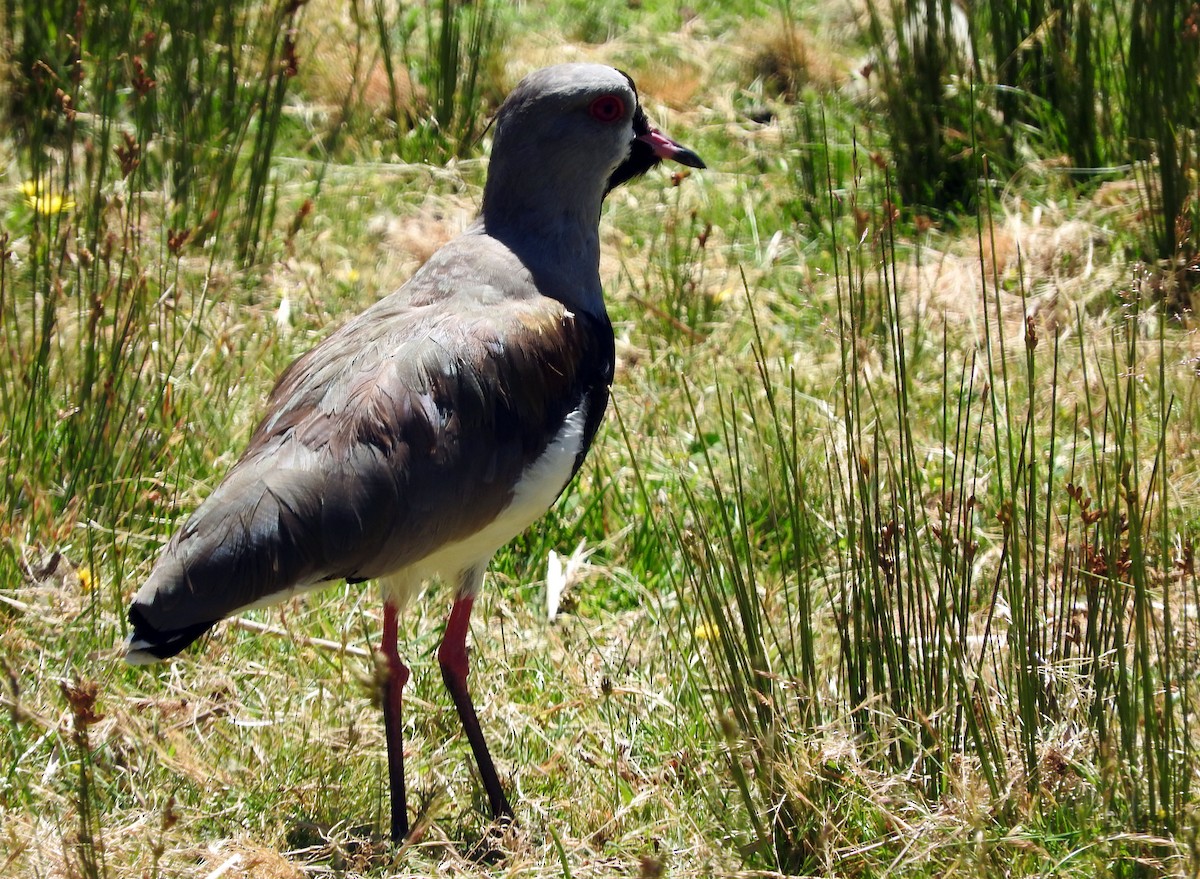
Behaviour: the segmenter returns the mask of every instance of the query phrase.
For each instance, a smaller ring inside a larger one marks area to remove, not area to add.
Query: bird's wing
[[[238,611],[334,578],[365,579],[407,566],[483,527],[503,510],[524,470],[554,438],[567,416],[586,401],[585,450],[605,408],[613,364],[612,333],[605,316],[573,315],[556,302],[536,295],[517,300],[494,289],[462,289],[447,298],[393,294],[340,329],[286,370],[269,399],[268,410],[242,458],[170,542],[131,606],[132,643],[156,657],[173,655],[217,621]]]

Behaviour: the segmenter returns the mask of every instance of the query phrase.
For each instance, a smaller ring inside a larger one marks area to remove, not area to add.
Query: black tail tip
[[[211,628],[217,621],[208,621],[170,630],[161,630],[150,625],[139,607],[135,604],[130,607],[128,618],[133,628],[126,646],[126,662],[135,665],[151,664],[175,656],[195,641]]]

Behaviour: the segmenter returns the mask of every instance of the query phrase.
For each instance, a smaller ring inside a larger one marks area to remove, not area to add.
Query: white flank
[[[414,565],[409,571],[392,573],[388,579],[414,581],[414,588],[419,588],[419,582],[435,574],[453,575],[474,566],[486,564],[498,549],[522,532],[546,512],[564,488],[572,473],[575,461],[583,447],[587,412],[586,400],[566,417],[558,433],[540,457],[525,470],[515,488],[511,502],[496,518],[482,529],[464,540],[444,546]],[[464,498],[463,503],[470,503],[470,498]]]

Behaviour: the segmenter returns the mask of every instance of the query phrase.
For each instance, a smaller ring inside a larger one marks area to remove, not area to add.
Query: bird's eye
[[[610,123],[620,120],[625,114],[625,103],[619,96],[609,94],[601,97],[592,102],[589,112],[591,116],[601,122]]]

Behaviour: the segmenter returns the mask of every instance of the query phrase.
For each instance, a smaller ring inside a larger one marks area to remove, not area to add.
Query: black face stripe
[[[630,88],[634,95],[635,102],[632,123],[635,136],[641,136],[649,133],[651,128],[640,102],[640,98],[634,81],[630,75],[624,71],[617,69],[619,73],[624,76]]]
[[[651,127],[645,114],[639,102],[635,108],[632,121],[632,125],[635,137],[643,136],[650,133]]]
[[[631,144],[629,156],[615,170],[610,177],[606,189],[606,194],[618,186],[628,181],[644,174],[661,162],[661,158],[655,154],[653,147],[646,142],[635,137]]]

